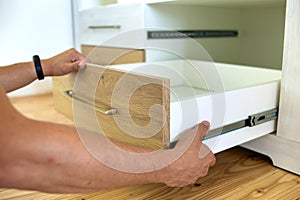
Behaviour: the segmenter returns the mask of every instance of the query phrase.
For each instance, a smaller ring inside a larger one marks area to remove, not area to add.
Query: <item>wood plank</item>
[[[299,102],[300,96],[300,78],[299,80],[300,72],[300,62],[299,58],[300,52],[300,37],[299,39],[300,31],[300,0],[287,0],[285,30],[283,64],[283,76],[282,81],[280,102],[279,109],[279,115],[278,130],[277,135],[284,138],[298,142],[300,142],[300,136],[299,132],[300,128],[300,114],[300,106]]]

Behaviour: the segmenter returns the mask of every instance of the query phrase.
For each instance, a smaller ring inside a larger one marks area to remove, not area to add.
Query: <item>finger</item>
[[[71,71],[73,71],[77,72],[80,68],[80,61],[77,61],[70,64]]]
[[[202,144],[199,150],[199,158],[202,159],[209,155],[211,152],[211,150],[204,144]]]
[[[196,126],[177,135],[175,139],[176,143],[175,142],[176,146],[177,149],[181,147],[184,148],[191,145],[197,146],[199,149],[203,136],[205,136],[209,128],[210,124],[208,121],[203,121],[203,122]]]
[[[211,150],[204,144],[202,144],[199,151],[199,158],[202,159],[203,159],[208,156],[211,152]]]
[[[84,58],[80,60],[79,66],[79,70],[81,70],[85,68],[86,68],[86,63],[90,63],[91,62],[90,59],[86,58]]]
[[[200,149],[199,156],[199,157],[202,161],[204,166],[205,165],[212,166],[215,164],[216,160],[216,159],[214,155],[208,147],[204,144],[203,143]]]
[[[76,50],[77,49],[72,48],[68,50],[70,51],[68,52],[70,52],[72,57],[71,61],[73,62],[80,61],[85,61],[86,59],[87,58]]]

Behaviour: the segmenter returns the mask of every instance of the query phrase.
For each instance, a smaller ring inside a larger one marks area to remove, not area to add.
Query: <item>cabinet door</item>
[[[285,34],[284,54],[283,63],[283,74],[281,90],[280,106],[279,117],[278,132],[278,136],[295,141],[300,142],[300,136],[299,132],[300,128],[300,114],[300,106],[299,102],[300,96],[300,89],[299,91],[300,83],[300,62],[299,58],[300,52],[300,37],[299,39],[300,31],[300,1],[296,0],[287,0]]]

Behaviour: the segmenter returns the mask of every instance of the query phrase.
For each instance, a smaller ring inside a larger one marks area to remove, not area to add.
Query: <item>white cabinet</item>
[[[107,41],[120,33],[124,34],[130,30],[149,28],[156,30],[173,30],[177,31],[188,30],[229,30],[238,31],[238,37],[208,38],[194,38],[207,51],[214,61],[221,62],[270,68],[281,69],[282,62],[285,14],[285,1],[281,0],[273,1],[220,1],[216,0],[210,1],[197,1],[168,1],[165,3],[139,3],[117,4],[105,6],[99,6],[89,9],[81,10],[77,15],[77,29],[76,46],[80,49],[80,44],[105,45],[110,45],[114,41]],[[166,47],[175,46],[174,49],[180,48],[184,48],[184,43],[181,39],[171,40],[164,39],[154,40],[147,40],[147,35],[138,36],[127,34],[126,40],[118,41],[118,46],[127,46],[131,43],[137,46],[157,46]],[[192,57],[193,53],[186,48],[186,56]],[[155,55],[146,57],[149,59]],[[140,43],[135,41],[139,38]]]
[[[283,71],[279,111],[278,128],[276,134],[271,134],[244,144],[245,147],[262,153],[268,155],[272,160],[274,165],[295,173],[300,175],[300,154],[299,150],[300,146],[300,136],[299,132],[300,128],[299,124],[300,118],[298,114],[300,110],[299,97],[299,77],[300,73],[299,69],[300,63],[298,56],[300,51],[300,41],[298,36],[300,33],[300,2],[296,0],[287,0],[286,13],[286,21],[285,30],[284,47],[283,62],[282,71]]]
[[[105,6],[97,6],[91,9],[80,11],[77,15],[77,45],[100,45],[127,48],[144,48],[146,52],[146,65],[151,65],[147,69],[139,66],[137,71],[134,65],[117,65],[110,68],[140,75],[159,77],[170,81],[170,87],[177,96],[185,93],[184,84],[178,84],[177,78],[167,73],[162,69],[155,70],[155,62],[173,69],[178,67],[183,69],[180,73],[192,83],[193,88],[204,88],[198,84],[206,81],[210,82],[220,79],[223,83],[223,92],[210,90],[208,94],[196,92],[195,99],[199,106],[195,109],[189,102],[190,98],[184,98],[178,101],[172,101],[172,93],[170,97],[170,136],[172,140],[177,133],[192,126],[203,119],[208,119],[212,121],[212,129],[224,128],[222,134],[217,136],[212,133],[204,141],[216,152],[244,143],[243,146],[268,155],[274,160],[274,164],[300,174],[300,153],[294,149],[300,148],[298,128],[296,112],[299,107],[296,100],[299,95],[294,84],[299,82],[296,78],[298,74],[297,67],[300,63],[296,60],[299,47],[297,36],[299,32],[300,11],[300,5],[297,0],[281,0],[241,1],[231,0],[227,1],[215,0],[208,1],[198,0],[150,0],[142,3],[120,4]],[[203,68],[203,60],[210,61],[210,55],[214,62],[210,62],[218,73],[220,77],[207,76],[202,80],[195,78],[193,71],[181,63],[187,61]],[[204,32],[209,34],[215,31],[230,31],[238,33],[229,37],[205,37],[199,36],[194,38],[194,43],[190,39],[179,37],[178,32],[197,34]],[[270,134],[276,130],[277,121],[272,118],[278,113],[272,109],[278,108],[282,62],[283,64],[283,79],[279,117],[279,132]],[[224,114],[222,124],[217,123],[212,115],[214,109],[224,110]],[[179,111],[178,102],[190,113],[199,112],[198,116],[190,118]],[[217,104],[212,104],[212,96],[222,94],[224,102]],[[195,51],[194,44],[201,44],[205,51]],[[176,122],[184,120],[184,125],[178,130]],[[249,120],[257,120],[257,126],[249,126]],[[148,34],[157,34],[157,38],[151,38]],[[293,145],[293,153],[289,152],[289,147]],[[272,120],[264,120],[271,116]],[[289,133],[285,133],[285,129],[289,129]],[[277,146],[283,147],[278,151]],[[259,114],[266,111],[269,113]],[[265,69],[272,68],[277,70]]]
[[[114,6],[116,5],[98,7],[82,11],[79,14],[78,24],[79,28],[78,38],[79,45],[84,44],[99,45],[119,34],[124,32],[141,28],[145,25],[143,19],[144,13],[141,4],[125,4],[121,6]]]

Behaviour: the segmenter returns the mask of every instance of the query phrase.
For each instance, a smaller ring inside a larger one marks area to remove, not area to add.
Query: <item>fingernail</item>
[[[85,64],[81,62],[79,64],[79,68],[82,69],[84,69],[85,68]]]
[[[202,124],[209,128],[210,127],[210,123],[207,121],[203,121]]]

